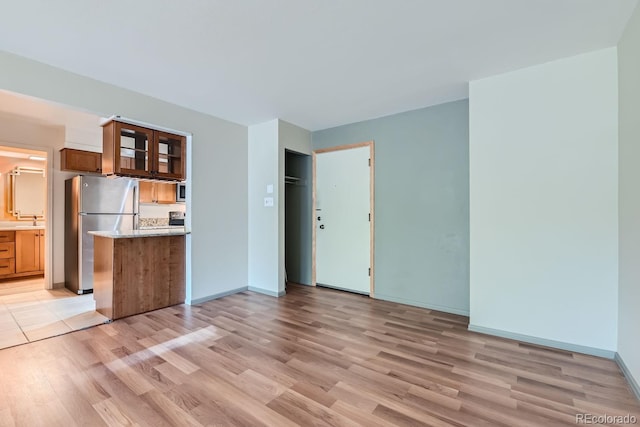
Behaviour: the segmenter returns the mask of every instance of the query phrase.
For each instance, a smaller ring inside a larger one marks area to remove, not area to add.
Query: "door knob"
[[[319,228],[321,229],[324,229],[325,228],[323,223],[322,226],[321,224]]]

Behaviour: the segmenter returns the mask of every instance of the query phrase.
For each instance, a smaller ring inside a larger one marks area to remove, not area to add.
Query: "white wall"
[[[612,355],[617,347],[618,214],[617,209],[618,180],[617,123],[617,55],[614,47],[476,81],[470,82],[470,329],[540,341],[548,340],[567,344],[583,351]]]
[[[639,334],[640,316],[640,160],[640,69],[640,8],[636,8],[618,46],[619,72],[619,229],[619,318],[618,353],[633,380],[636,392],[640,398],[640,338]]]
[[[278,244],[278,201],[279,197],[278,172],[278,120],[273,120],[266,123],[250,126],[248,132],[248,263],[248,286],[252,289],[272,295],[277,295],[279,291]],[[274,207],[264,207],[264,197],[274,198]],[[273,193],[267,193],[267,185],[273,186]]]
[[[39,99],[0,90],[0,111],[8,115],[12,115],[32,123],[64,126],[64,147],[97,152],[102,152],[102,129],[99,125],[102,117],[75,109],[66,108],[51,102],[44,102]]]
[[[247,285],[247,131],[246,127],[78,75],[4,52],[0,52],[0,89],[28,95],[58,103],[105,117],[115,114],[145,122],[192,133],[189,175],[191,198],[191,235],[187,238],[191,245],[191,278],[192,288],[188,290],[188,300],[197,300],[224,293]],[[64,234],[63,217],[64,184],[62,179],[54,182],[54,197],[63,209],[54,206],[54,239]],[[63,263],[54,259],[56,273]],[[56,251],[55,257],[64,251]]]
[[[285,289],[286,276],[285,271],[285,214],[286,210],[285,203],[285,186],[284,182],[285,172],[285,150],[293,151],[302,154],[311,155],[311,132],[287,122],[280,120],[278,122],[278,138],[279,142],[278,161],[278,194],[281,195],[278,199],[278,274],[279,294],[284,293]],[[302,227],[306,229],[307,233],[301,233],[301,238],[306,237],[307,244],[311,246],[311,230],[312,224],[310,216],[307,218],[301,218]],[[307,197],[307,202],[311,204],[311,199]]]
[[[52,192],[51,211],[47,211],[47,244],[50,256],[45,265],[47,283],[55,284],[64,282],[64,184],[67,174],[59,170],[59,157],[53,156],[53,159],[49,158],[47,163],[53,162],[53,168],[45,167],[53,173],[47,175],[48,186],[62,190]],[[50,126],[26,120],[20,117],[3,113],[0,116],[0,137],[1,145],[23,148],[40,148],[46,150],[48,157],[64,146],[64,128],[57,126]],[[60,233],[55,230],[62,230]]]
[[[249,144],[248,165],[249,181],[248,188],[249,226],[249,247],[248,251],[249,267],[249,288],[270,295],[282,295],[285,290],[285,255],[284,251],[285,233],[284,222],[285,218],[284,187],[285,149],[307,154],[311,153],[311,135],[309,131],[283,121],[276,119],[271,121],[249,127],[248,138]],[[274,198],[274,207],[264,207],[264,197]],[[267,185],[273,185],[273,193],[267,193]]]

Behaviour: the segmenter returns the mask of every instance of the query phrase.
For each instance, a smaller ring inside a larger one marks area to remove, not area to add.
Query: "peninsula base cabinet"
[[[183,303],[185,299],[186,272],[185,255],[185,235],[167,236],[116,238],[105,237],[95,235],[94,240],[94,298],[96,302],[96,310],[112,320]]]

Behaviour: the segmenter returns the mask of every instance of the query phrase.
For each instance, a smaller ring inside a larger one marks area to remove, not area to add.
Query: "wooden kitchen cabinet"
[[[176,203],[176,184],[148,181],[139,181],[139,188],[140,194],[139,203],[145,203],[172,204]]]
[[[154,189],[155,187],[153,182],[145,181],[139,181],[139,203],[154,203],[155,199]]]
[[[154,153],[156,166],[154,177],[162,179],[175,180],[186,180],[186,137],[159,131],[155,131],[154,136],[154,143],[155,149]]]
[[[15,235],[15,231],[2,231],[0,234],[0,276],[15,274],[15,242],[14,244]]]
[[[69,171],[88,172],[101,173],[102,169],[102,154],[88,151],[65,148],[60,151],[60,161],[61,159],[60,168],[62,170]]]
[[[39,230],[20,230],[15,232],[15,273],[22,273],[33,272],[40,273],[44,271],[44,240],[45,242],[44,230]]]
[[[176,203],[176,184],[156,183],[156,202],[164,204],[172,204]]]
[[[37,271],[41,271],[43,273],[44,273],[45,261],[45,235],[44,230],[40,230],[39,241],[39,270]]]
[[[103,126],[103,144],[102,167],[103,173],[108,174],[169,180],[186,180],[186,138],[180,135],[176,135],[161,131],[111,120]]]
[[[15,240],[15,231],[9,231],[11,230],[7,231],[0,231],[0,242],[14,242]]]
[[[15,271],[15,258],[0,258],[0,277],[4,278],[6,276],[14,275]]]
[[[33,229],[31,230],[5,231],[0,231],[0,279],[41,275],[44,273],[45,260],[45,233],[44,229]]]

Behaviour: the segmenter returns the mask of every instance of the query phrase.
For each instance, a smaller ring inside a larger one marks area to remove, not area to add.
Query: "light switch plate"
[[[267,207],[273,207],[274,205],[274,198],[272,197],[265,197],[264,200],[264,206]]]
[[[266,191],[268,194],[272,194],[274,189],[273,186],[273,184],[269,184],[268,186],[267,184]]]

